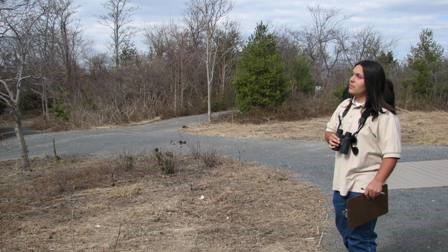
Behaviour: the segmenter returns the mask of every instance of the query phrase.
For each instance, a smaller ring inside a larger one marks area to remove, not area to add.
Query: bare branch
[[[13,105],[8,98],[11,98],[9,97],[5,94],[0,91],[0,99],[3,100],[6,105],[10,107],[13,107]]]
[[[104,6],[108,12],[104,15],[100,16],[100,23],[110,28],[112,31],[111,37],[112,41],[112,46],[114,54],[114,61],[117,68],[120,64],[120,51],[125,45],[129,43],[131,35],[133,34],[133,28],[129,25],[132,21],[132,16],[135,12],[135,8],[129,5],[129,0],[107,0],[104,4]]]
[[[1,82],[3,86],[7,92],[7,97],[9,97],[14,103],[14,96],[12,92],[8,86],[6,81],[2,80],[0,80],[0,84]]]

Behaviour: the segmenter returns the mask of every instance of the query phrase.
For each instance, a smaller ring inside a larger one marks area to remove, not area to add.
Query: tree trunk
[[[179,79],[180,97],[180,108],[184,111],[185,111],[184,104],[183,106],[184,100],[183,94],[184,92],[184,88],[182,72],[183,70],[183,52],[180,53],[179,70]]]
[[[48,121],[49,119],[48,102],[47,88],[47,84],[45,80],[42,83],[42,109],[44,120]]]
[[[176,64],[172,64],[171,70],[173,85],[173,103],[174,113],[176,117],[178,115],[177,100],[177,68]]]
[[[222,65],[221,72],[221,91],[220,89],[221,93],[222,99],[224,102],[224,97],[226,77],[226,71],[227,65],[224,60]]]
[[[206,66],[207,84],[207,97],[208,115],[208,122],[211,122],[211,85],[210,70],[209,65],[210,67],[210,40],[208,35],[207,33],[206,48]]]
[[[67,30],[67,25],[65,20],[61,21],[61,31],[63,47],[63,51],[64,63],[66,73],[66,82],[68,85],[72,85],[72,74],[70,50],[69,40],[68,35],[69,37]]]
[[[21,147],[22,165],[22,169],[26,171],[31,171],[30,163],[28,155],[28,149],[24,138],[20,111],[18,109],[20,108],[15,108],[14,114],[16,123],[15,132],[18,140]]]

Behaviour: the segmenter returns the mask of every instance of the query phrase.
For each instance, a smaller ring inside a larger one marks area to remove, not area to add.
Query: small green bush
[[[162,152],[157,148],[154,149],[153,155],[157,162],[157,163],[163,174],[174,174],[175,170],[175,160],[173,152],[169,151]]]
[[[61,119],[65,121],[68,121],[69,117],[69,114],[66,108],[63,103],[55,103],[51,109],[52,113],[54,113],[55,117],[59,119]]]

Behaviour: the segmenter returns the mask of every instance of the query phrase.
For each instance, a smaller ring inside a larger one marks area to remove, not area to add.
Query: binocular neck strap
[[[356,132],[352,134],[355,135],[353,136],[357,135],[362,128],[365,124],[366,119],[362,117],[360,119],[358,128]]]
[[[352,100],[350,100],[350,102],[343,112],[342,114],[342,118],[341,119],[341,115],[338,115],[339,122],[338,125],[337,130],[339,130],[341,125],[342,120],[348,112],[352,104]],[[356,132],[352,134],[354,135],[353,136],[357,135],[362,128],[365,124],[366,120],[366,118],[362,117],[365,115],[363,114],[360,119],[358,123],[358,128]]]
[[[338,115],[339,122],[338,125],[337,130],[339,130],[342,120],[348,112],[350,108],[352,105],[352,99],[350,99],[350,103],[348,105],[344,110],[342,114],[342,118],[341,119],[341,115]]]

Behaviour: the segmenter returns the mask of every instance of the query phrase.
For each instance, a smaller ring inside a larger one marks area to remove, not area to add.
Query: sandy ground
[[[323,140],[323,133],[325,129],[325,125],[331,116],[324,117],[314,118],[296,121],[276,121],[258,124],[248,123],[239,123],[223,121],[208,123],[206,122],[182,129],[188,133],[214,136],[241,137],[242,138],[258,138],[296,139],[319,140]],[[409,144],[448,144],[448,116],[448,112],[442,111],[405,111],[403,110],[398,112],[402,133],[402,143]]]
[[[32,159],[33,170],[30,174],[19,171],[14,161],[0,161],[0,220],[1,230],[0,251],[22,251],[26,250],[41,251],[148,251],[211,251],[265,251],[321,251],[320,242],[328,224],[328,208],[319,190],[310,184],[299,182],[293,172],[252,163],[241,163],[226,157],[216,157],[214,166],[201,156],[189,155],[175,156],[175,174],[167,175],[162,173],[153,156],[140,154],[133,156],[123,154],[115,159],[103,160],[93,158],[65,157],[59,161],[49,158]]]

